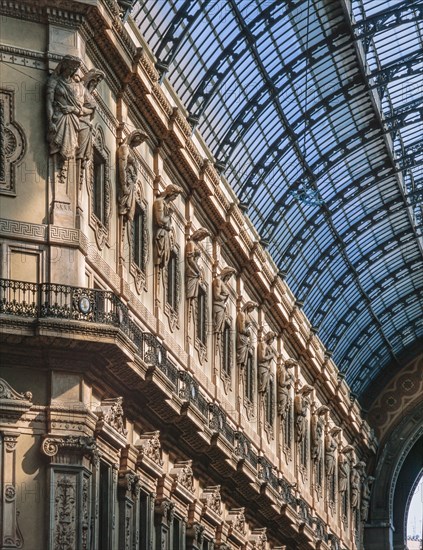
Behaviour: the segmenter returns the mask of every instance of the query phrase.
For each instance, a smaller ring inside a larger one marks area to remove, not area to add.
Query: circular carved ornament
[[[4,492],[5,500],[9,502],[15,500],[16,494],[16,490],[14,486],[10,484],[6,484],[5,487]]]
[[[91,310],[91,302],[88,296],[86,295],[81,295],[78,301],[78,305],[80,312],[84,314],[88,314]]]

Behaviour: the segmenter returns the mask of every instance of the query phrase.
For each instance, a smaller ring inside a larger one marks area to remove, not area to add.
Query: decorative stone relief
[[[200,550],[203,546],[204,526],[198,522],[194,522],[189,524],[186,530],[187,544],[187,550]]]
[[[133,222],[138,190],[141,185],[140,178],[140,166],[137,158],[134,149],[140,146],[149,137],[142,130],[138,129],[132,132],[120,145],[117,152],[118,160],[119,186],[118,207],[119,215],[123,216],[124,222]]]
[[[145,457],[147,458],[160,467],[164,466],[161,454],[160,431],[154,431],[152,432],[146,432],[140,435],[140,437],[135,444],[138,451],[138,461],[142,461]]]
[[[180,486],[192,493],[194,489],[193,481],[192,460],[185,461],[176,461],[172,469],[170,470],[169,475],[174,479],[174,483],[175,487]]]
[[[218,433],[222,431],[224,427],[225,423],[225,415],[221,408],[215,403],[209,403],[209,428],[214,432]]]
[[[272,363],[276,357],[276,352],[273,348],[272,345],[276,337],[274,331],[270,331],[265,335],[264,339],[259,342],[257,351],[258,373],[258,392],[263,396],[267,391],[270,375]]]
[[[194,326],[196,322],[196,312],[195,305],[198,297],[200,285],[204,279],[204,271],[199,264],[199,260],[201,257],[201,251],[198,245],[199,242],[210,236],[208,229],[200,228],[193,232],[186,244],[185,253],[185,266],[186,288],[186,298],[188,302],[188,321],[193,317]]]
[[[2,417],[16,418],[20,417],[24,413],[32,407],[32,393],[29,391],[21,394],[16,391],[9,385],[7,381],[0,377],[0,412]]]
[[[55,511],[54,518],[54,525],[53,546],[54,550],[62,550],[65,548],[72,548],[76,547],[77,541],[77,522],[78,518],[77,513],[77,475],[68,473],[56,473],[56,479],[54,497],[54,507]]]
[[[365,463],[362,461],[360,461],[354,465],[351,471],[350,479],[351,495],[351,506],[352,510],[356,510],[359,506],[360,502],[360,493],[362,476],[364,475],[365,467]]]
[[[253,529],[249,538],[250,543],[252,548],[258,550],[266,550],[267,546],[267,537],[266,533],[267,529],[265,528],[256,528]]]
[[[19,433],[4,430],[1,432],[3,444],[0,448],[0,460],[2,467],[0,470],[0,484],[1,488],[0,495],[0,508],[2,516],[2,528],[0,544],[1,548],[23,548],[23,539],[19,528],[18,521],[19,513],[17,509],[17,471],[16,473],[17,462],[16,449]],[[10,389],[12,392],[12,398],[14,401],[21,402],[18,394],[7,385],[6,394],[10,396]]]
[[[221,495],[220,491],[221,487],[219,484],[215,486],[209,486],[204,488],[199,500],[203,503],[203,515],[206,511],[210,511],[220,516],[222,515],[221,499]]]
[[[323,438],[325,423],[325,415],[330,409],[326,406],[320,406],[313,414],[311,420],[311,450],[312,458],[316,463],[321,461],[323,457],[323,449],[324,443]]]
[[[354,451],[353,447],[347,444],[342,450],[339,456],[338,469],[338,482],[339,492],[342,494],[346,492],[347,490],[350,471],[350,459],[349,455]]]
[[[228,285],[229,279],[237,272],[234,268],[227,266],[221,270],[220,275],[215,277],[212,284],[213,304],[212,314],[213,318],[213,329],[217,337],[218,347],[221,342],[221,337],[225,326],[225,322],[228,317],[228,303],[230,292]]]
[[[251,336],[251,330],[253,323],[251,313],[258,305],[252,301],[248,301],[237,315],[237,341],[236,345],[237,359],[237,365],[242,376],[243,376],[248,357],[248,354],[253,352],[253,348]]]
[[[299,364],[294,359],[288,359],[279,365],[277,379],[277,409],[282,421],[284,420],[287,413],[288,413],[291,401],[291,388],[294,387],[295,379],[294,375],[291,373],[293,368]]]
[[[0,193],[16,195],[16,167],[24,157],[26,150],[26,142],[25,135],[21,127],[15,120],[14,91],[10,90],[0,89]]]
[[[361,520],[364,524],[367,522],[370,504],[371,493],[372,485],[375,479],[373,476],[368,476],[364,475],[361,492],[361,501],[360,506]]]
[[[169,184],[162,193],[159,193],[153,203],[153,216],[155,228],[155,233],[154,240],[155,244],[154,251],[155,252],[154,263],[157,269],[159,281],[164,269],[168,266],[171,253],[175,246],[175,238],[172,220],[173,208],[172,202],[184,191],[178,186],[173,184]]]
[[[125,428],[123,406],[122,408],[123,398],[121,397],[103,399],[100,405],[97,409],[96,412],[98,419],[96,430],[101,430],[105,422],[120,434],[126,437],[128,432]]]
[[[82,185],[83,178],[87,164],[92,159],[93,151],[93,138],[92,123],[97,106],[97,103],[93,93],[98,84],[104,79],[104,72],[98,69],[93,68],[84,75],[81,80],[82,86],[80,86],[78,91],[82,96],[81,101],[82,105],[79,119],[78,142],[76,152],[76,159],[80,161],[80,185]]]
[[[325,440],[325,464],[326,476],[329,478],[334,475],[336,463],[336,451],[338,447],[336,436],[341,432],[341,428],[337,426],[333,426],[327,434]]]
[[[296,439],[297,443],[302,442],[304,435],[305,429],[304,431],[307,416],[307,412],[310,404],[309,394],[313,391],[313,387],[306,384],[298,391],[294,401],[294,406],[296,418],[295,423],[295,429]]]
[[[241,536],[245,536],[246,532],[245,510],[244,506],[240,508],[233,508],[227,511],[226,522],[230,527],[230,531],[235,531],[241,535]]]
[[[83,114],[83,95],[81,91],[81,84],[75,75],[83,63],[80,58],[66,54],[60,61],[48,80],[47,87],[47,99],[48,139],[51,155],[59,154],[63,162],[75,157],[78,141],[78,135],[80,127],[80,118]],[[64,167],[62,163],[61,180],[64,176]]]

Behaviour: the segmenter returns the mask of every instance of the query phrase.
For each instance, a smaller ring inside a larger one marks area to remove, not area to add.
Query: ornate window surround
[[[207,360],[207,345],[209,325],[209,307],[208,303],[209,297],[208,286],[206,282],[200,283],[198,295],[195,304],[196,309],[195,316],[196,320],[195,327],[195,347],[197,350],[200,362],[201,363]],[[200,327],[199,323],[200,315],[203,315],[203,321],[205,336],[204,340],[199,336]],[[200,296],[202,296],[204,300],[204,307],[200,312]]]
[[[232,369],[234,353],[233,352],[233,342],[232,331],[233,321],[231,317],[228,317],[225,321],[224,329],[221,336],[220,349],[220,377],[223,383],[225,393],[228,394],[232,389]]]
[[[111,211],[112,200],[111,193],[111,157],[109,149],[105,146],[105,139],[104,132],[101,126],[97,124],[95,132],[93,144],[93,155],[95,150],[105,161],[104,186],[104,223],[98,219],[94,212],[93,204],[94,200],[94,161],[92,157],[88,171],[87,185],[90,200],[89,213],[89,223],[94,232],[98,248],[102,250],[105,244],[109,244]]]
[[[142,289],[147,290],[147,283],[146,270],[149,258],[149,241],[148,218],[148,205],[143,195],[142,187],[138,185],[136,200],[136,208],[133,222],[132,222],[128,232],[128,237],[130,249],[130,272],[134,279],[137,292],[140,294]],[[135,261],[134,244],[135,221],[137,214],[141,211],[140,215],[143,219],[142,234],[142,266],[138,265]]]
[[[164,289],[164,301],[165,305],[164,310],[169,322],[169,327],[172,332],[177,328],[179,328],[179,308],[181,297],[181,288],[180,251],[179,246],[175,244],[171,253],[168,265],[166,268],[166,275]],[[174,304],[170,304],[168,300],[169,270],[170,263],[173,262],[175,267],[174,272],[174,278],[173,283],[175,286],[174,290],[175,296]]]

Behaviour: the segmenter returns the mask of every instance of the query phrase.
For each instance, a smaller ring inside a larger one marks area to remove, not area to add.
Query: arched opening
[[[423,469],[415,483],[406,506],[406,534],[408,550],[420,550],[422,546],[423,534]]]

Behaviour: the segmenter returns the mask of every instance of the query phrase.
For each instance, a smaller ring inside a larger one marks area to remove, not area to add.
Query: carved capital
[[[47,436],[43,441],[41,448],[41,450],[46,456],[51,457],[56,456],[59,452],[66,453],[71,453],[78,454],[82,456],[88,456],[93,464],[97,463],[99,455],[95,439],[87,436]]]

